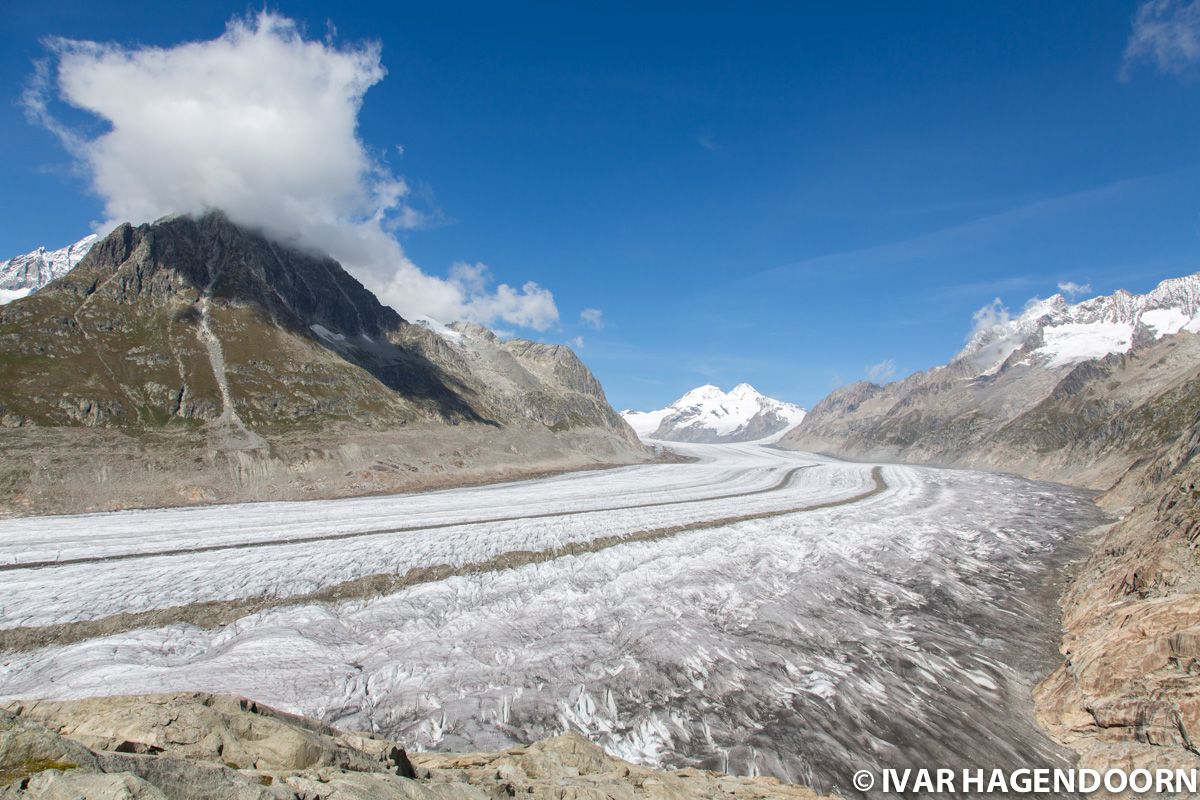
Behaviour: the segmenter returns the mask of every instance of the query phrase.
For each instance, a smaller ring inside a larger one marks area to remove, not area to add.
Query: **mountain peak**
[[[804,419],[805,410],[798,406],[763,396],[748,383],[740,383],[727,393],[711,384],[701,386],[688,392],[666,408],[648,412],[626,411],[621,414],[641,437],[677,441],[718,443],[756,441],[781,435]]]
[[[725,396],[720,388],[711,384],[705,384],[689,391],[676,401],[676,404],[701,401]]]

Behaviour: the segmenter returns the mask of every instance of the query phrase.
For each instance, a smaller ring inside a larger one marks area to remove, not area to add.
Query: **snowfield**
[[[1098,519],[1083,493],[990,473],[884,466],[880,491],[871,466],[751,445],[676,445],[699,463],[643,466],[421,495],[214,507],[0,521],[0,634],[111,619],[111,630],[64,645],[12,649],[0,656],[0,699],[187,690],[237,692],[346,727],[384,731],[415,747],[462,750],[499,748],[574,728],[626,759],[662,766],[693,764],[740,773],[767,773],[850,795],[853,770],[875,766],[1062,765],[1071,761],[1037,730],[1030,711],[1029,687],[1054,662],[1056,593],[1047,576],[1075,552],[1065,541]],[[182,623],[128,630],[114,614],[266,596],[277,603],[216,627]],[[443,564],[457,573],[420,581],[385,594],[350,594],[337,602],[286,601],[315,590]],[[506,554],[555,550],[570,543],[572,554],[504,567]]]

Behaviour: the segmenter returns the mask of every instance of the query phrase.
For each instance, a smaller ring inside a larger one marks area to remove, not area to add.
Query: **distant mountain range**
[[[711,443],[755,441],[779,435],[799,424],[807,412],[799,406],[764,396],[744,382],[727,393],[714,385],[706,385],[693,389],[665,408],[647,412],[627,410],[621,414],[641,438],[682,442]]]
[[[781,446],[867,458],[1001,469],[1103,489],[1109,488],[1135,463],[1153,456],[1193,420],[1200,406],[1200,274],[1165,281],[1144,296],[1122,291],[1070,305],[1061,294],[1032,304],[1016,319],[1001,318],[981,327],[951,362],[883,386],[862,382],[839,388],[815,406],[802,424],[782,439]]]
[[[101,241],[80,243],[90,249],[73,269],[0,309],[0,427],[0,513],[57,512],[201,502],[336,496],[417,488],[646,459],[647,450],[606,400],[600,384],[568,347],[518,339],[502,340],[478,325],[412,324],[381,303],[334,260],[282,246],[213,212],[200,218],[176,217],[141,226],[122,225]],[[69,266],[80,246],[9,261],[31,278]]]
[[[68,273],[81,261],[100,238],[94,234],[85,237],[76,243],[50,252],[43,247],[31,252],[0,262],[0,306],[35,292],[54,280]]]

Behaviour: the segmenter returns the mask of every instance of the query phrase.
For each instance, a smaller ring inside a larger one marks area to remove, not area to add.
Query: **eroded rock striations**
[[[1124,493],[1137,501],[1125,518],[1105,530],[1063,599],[1065,661],[1036,691],[1040,721],[1057,738],[1080,751],[1084,767],[1200,768],[1200,478],[1200,423],[1195,423],[1163,454],[1125,477]]]
[[[647,456],[632,431],[609,406],[597,381],[568,347],[502,339],[477,326],[434,327],[406,322],[330,259],[276,243],[213,212],[199,218],[177,217],[142,226],[123,225],[93,247],[79,265],[36,293],[0,308],[0,423],[7,429],[0,443],[0,513],[48,513],[207,502],[324,497],[403,490],[642,460]]]
[[[1095,548],[1073,579],[1063,599],[1063,663],[1037,690],[1039,720],[1056,738],[1081,752],[1085,767],[1142,766],[1200,768],[1200,414],[1200,275],[1166,281],[1148,295],[1115,294],[1071,306],[1060,297],[1034,304],[1024,315],[980,332],[951,363],[884,386],[862,383],[840,389],[821,402],[782,442],[783,446],[876,460],[900,460],[1011,471],[1100,490],[1097,502],[1121,519],[1095,533]]]
[[[237,697],[200,694],[177,694],[62,701],[20,701],[0,710],[0,798],[170,799],[307,800],[334,798],[385,800],[491,800],[516,796],[536,798],[695,800],[756,800],[818,797],[812,791],[766,778],[740,778],[699,770],[655,771],[620,761],[576,734],[567,734],[505,752],[456,755],[406,752],[399,744],[367,734],[349,733]]]

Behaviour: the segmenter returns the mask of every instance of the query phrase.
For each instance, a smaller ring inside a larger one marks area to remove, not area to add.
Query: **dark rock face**
[[[134,302],[142,298],[168,302],[180,293],[210,291],[213,297],[227,302],[257,306],[274,322],[300,331],[318,323],[330,329],[382,337],[403,323],[396,311],[384,306],[334,260],[283,246],[230,222],[222,213],[214,212],[198,219],[182,216],[143,226],[122,225],[94,247],[88,259],[56,284],[56,288],[89,294],[110,278],[118,279],[113,295],[122,302]]]

